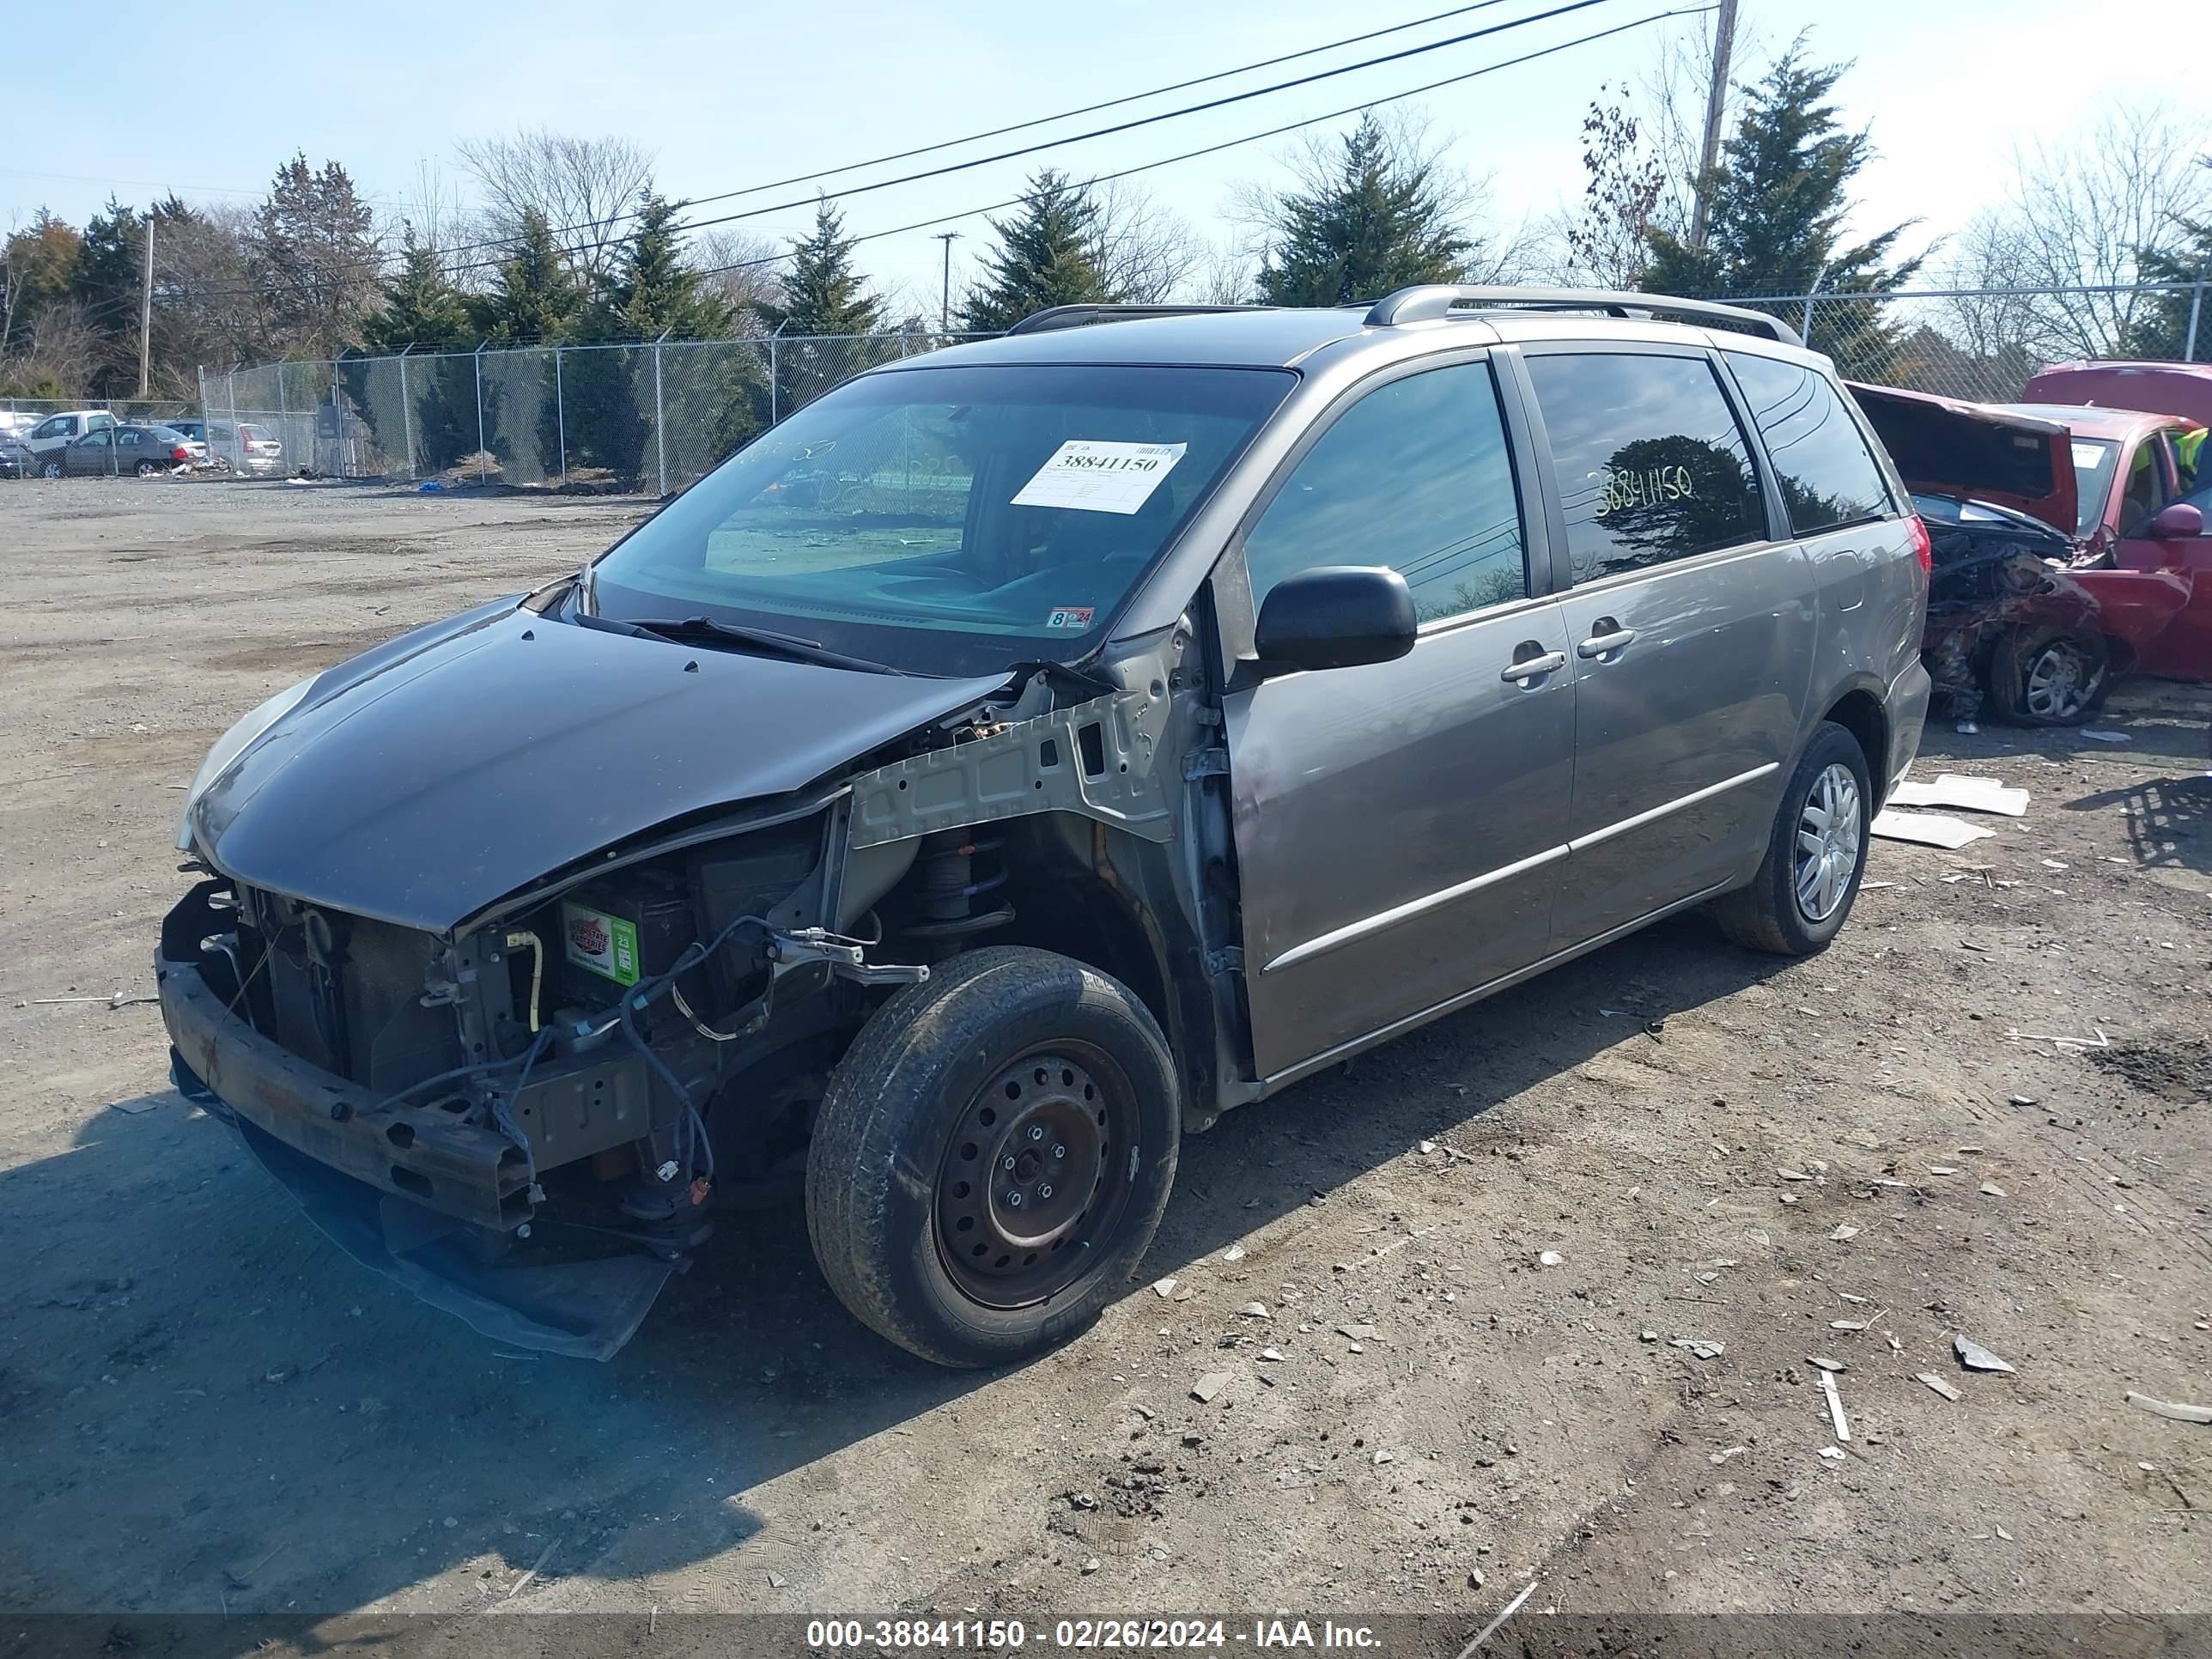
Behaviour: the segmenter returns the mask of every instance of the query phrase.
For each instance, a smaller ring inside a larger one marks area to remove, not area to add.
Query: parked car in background
[[[0,410],[0,438],[20,442],[44,417],[38,412]]]
[[[119,424],[114,416],[106,410],[82,410],[55,414],[40,421],[23,435],[22,441],[35,456],[42,458],[62,448],[93,431]]]
[[[282,468],[283,446],[264,428],[252,423],[185,419],[167,423],[206,446],[209,460],[240,476],[258,477],[272,475]]]
[[[19,441],[12,436],[0,436],[0,477],[19,478],[30,476],[35,470],[35,461],[30,451]]]
[[[1729,938],[1783,957],[1821,951],[1851,914],[1875,811],[1917,753],[1929,682],[1917,654],[1928,583],[1924,530],[1832,368],[1771,318],[1658,295],[1426,286],[1345,309],[1075,307],[848,380],[736,454],[583,570],[423,628],[277,694],[218,741],[187,792],[178,845],[200,878],[161,926],[155,969],[178,1086],[230,1108],[252,1147],[352,1251],[503,1341],[605,1358],[729,1200],[804,1182],[807,1233],[830,1288],[879,1334],[941,1364],[998,1364],[1066,1341],[1127,1289],[1166,1205],[1182,1133],[1654,921],[1706,902]],[[825,504],[821,456],[852,483]]]
[[[39,458],[42,475],[52,479],[69,476],[118,476],[131,474],[143,477],[175,471],[195,462],[194,448],[182,434],[167,427],[115,424],[100,428]]]
[[[1936,686],[1960,721],[1977,719],[1985,696],[1990,712],[2021,724],[2071,725],[2092,717],[2118,677],[2135,672],[2197,680],[2212,678],[2212,553],[2199,507],[2181,500],[2173,442],[2194,425],[2174,416],[2066,405],[1983,405],[1859,384],[1852,390],[1923,507],[1935,561],[1925,648]]]

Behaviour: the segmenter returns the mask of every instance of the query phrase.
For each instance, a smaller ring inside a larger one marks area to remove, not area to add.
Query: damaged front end
[[[226,1105],[263,1162],[348,1251],[499,1340],[560,1352],[607,1358],[634,1332],[672,1266],[705,1237],[712,1197],[740,1198],[787,1185],[804,1145],[810,1043],[864,1016],[866,989],[926,977],[926,967],[871,964],[863,943],[822,925],[840,909],[845,816],[835,807],[565,884],[449,938],[338,911],[219,876],[199,883],[167,918],[155,968],[179,1086]]]
[[[494,1339],[519,1347],[604,1359],[620,1349],[722,1208],[789,1201],[802,1186],[809,1134],[831,1066],[882,1001],[963,948],[1029,928],[1076,937],[1113,882],[1158,878],[1115,868],[1170,839],[1172,812],[1158,766],[1168,701],[1053,671],[1034,671],[876,748],[827,781],[764,801],[666,818],[508,890],[444,927],[337,903],[278,890],[224,858],[265,844],[240,828],[277,805],[275,782],[249,799],[258,750],[246,746],[185,826],[198,882],[166,919],[155,966],[178,1086],[232,1119],[264,1165],[349,1254]],[[1130,961],[1152,956],[1151,942],[1121,940]],[[787,665],[732,658],[725,665],[782,672]],[[1140,686],[1171,668],[1139,660]],[[325,886],[348,890],[335,861]],[[422,854],[430,825],[409,825]]]
[[[1932,570],[1923,654],[1935,690],[1962,727],[1971,727],[1989,702],[2006,719],[2029,724],[2069,724],[2092,714],[2115,678],[2130,671],[2188,600],[2188,586],[2169,572],[2113,568],[2100,532],[2085,544],[2079,533],[2080,501],[2068,428],[2040,416],[1923,393],[1853,383],[1851,390],[1903,476],[1929,537]]]

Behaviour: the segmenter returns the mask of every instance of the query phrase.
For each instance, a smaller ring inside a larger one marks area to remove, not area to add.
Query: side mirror
[[[1408,586],[1400,573],[1384,567],[1322,567],[1305,570],[1275,585],[1262,603],[1255,629],[1255,647],[1264,669],[1322,670],[1393,660],[1409,653],[1415,641],[1419,620]]]
[[[2148,529],[2151,538],[2160,540],[2173,540],[2199,537],[2205,532],[2203,511],[2191,502],[2172,502],[2152,518]]]

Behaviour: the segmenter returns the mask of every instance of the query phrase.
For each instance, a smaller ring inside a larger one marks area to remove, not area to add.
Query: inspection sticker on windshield
[[[1014,505],[1131,514],[1138,511],[1183,456],[1187,446],[1072,440],[1063,443],[1012,500]]]
[[[1058,607],[1049,612],[1045,626],[1049,630],[1080,631],[1091,628],[1093,620],[1095,607]]]

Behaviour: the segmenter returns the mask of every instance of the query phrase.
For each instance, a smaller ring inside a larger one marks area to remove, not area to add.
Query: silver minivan
[[[165,922],[156,965],[178,1085],[231,1115],[263,1160],[356,1255],[501,1340],[602,1357],[620,1345],[725,1203],[801,1203],[818,1261],[844,1305],[883,1335],[942,1364],[990,1364],[1066,1339],[1130,1282],[1169,1199],[1180,1137],[1369,1048],[1687,906],[1706,905],[1729,939],[1786,956],[1818,951],[1850,913],[1874,811],[1916,754],[1929,684],[1919,661],[1929,544],[1899,479],[1830,364],[1763,315],[1650,295],[1424,286],[1342,310],[1063,307],[1009,333],[861,374],[771,429],[580,571],[404,636],[273,697],[218,743],[191,787],[178,843],[202,878]]]

